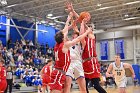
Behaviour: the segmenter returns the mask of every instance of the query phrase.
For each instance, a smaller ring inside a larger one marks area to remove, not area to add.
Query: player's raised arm
[[[81,35],[86,31],[85,26],[85,20],[83,20],[80,27],[80,35]],[[86,44],[86,43],[85,39],[82,39],[81,42],[83,50],[84,48]]]
[[[70,12],[67,18],[67,20],[63,30],[62,31],[64,34],[68,32],[69,24],[70,21],[72,17],[73,16],[71,12]]]
[[[82,34],[86,31],[85,26],[85,21],[83,20],[80,27],[80,36]]]
[[[75,12],[77,11],[75,11],[71,2],[66,2],[66,4],[65,4],[67,8],[66,10],[69,12],[72,12],[75,17],[78,18],[79,17],[78,13]]]
[[[70,27],[69,28],[69,23],[73,15],[71,14],[73,13],[69,13],[69,15],[68,15],[66,23],[64,29],[63,28],[62,32],[64,35],[64,42],[67,41],[68,38],[67,37],[68,31]]]

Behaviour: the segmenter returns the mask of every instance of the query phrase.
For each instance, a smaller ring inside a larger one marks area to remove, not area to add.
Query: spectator
[[[26,44],[25,40],[23,39],[21,39],[21,42],[24,47]]]
[[[23,61],[24,57],[23,59],[23,54],[21,52],[18,57],[18,62],[19,62]]]
[[[29,43],[29,46],[34,46],[33,42],[31,40]]]
[[[47,52],[49,57],[51,57],[52,53],[53,53],[51,48],[49,48]]]
[[[13,56],[13,50],[14,49],[10,48],[7,54],[11,59]]]
[[[12,45],[12,40],[10,38],[7,42],[8,48],[9,50],[11,43]]]
[[[34,47],[34,45],[32,41],[31,42],[30,40],[29,45],[30,50],[32,50]]]
[[[47,42],[46,45],[46,52],[49,48],[49,46]]]
[[[16,66],[14,62],[15,62],[13,58],[12,57],[9,65],[13,68]]]
[[[20,43],[19,43],[18,39],[15,44],[16,44],[17,48],[18,47]]]

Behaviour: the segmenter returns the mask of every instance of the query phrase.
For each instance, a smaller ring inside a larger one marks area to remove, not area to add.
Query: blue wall
[[[42,25],[43,24],[38,24],[38,30],[44,30],[49,32],[43,32],[39,31],[38,34],[38,43],[42,45],[43,44],[44,46],[47,42],[50,48],[51,46],[51,48],[54,47],[55,43],[55,39],[54,38],[56,31],[56,29],[54,27]]]
[[[55,43],[55,39],[54,38],[55,34],[58,30],[57,31],[54,27],[50,26],[46,26],[42,24],[39,24],[38,26],[38,30],[44,30],[49,32],[44,32],[38,31],[38,36],[37,41],[40,45],[44,44],[42,45],[46,45],[47,42],[50,48],[51,46],[51,48],[54,47]],[[20,41],[22,39],[20,35],[15,27],[10,27],[10,39],[11,39],[13,43],[17,41],[15,40],[19,40]],[[0,25],[0,39],[3,43],[4,46],[6,46],[6,26],[2,25]],[[29,28],[34,24],[26,21],[20,21],[16,19],[13,19],[13,20],[17,27],[18,26]],[[35,37],[35,31],[29,31],[27,35],[25,36],[25,40],[32,40],[34,43]],[[6,23],[6,18],[7,17],[4,16],[0,17],[0,22]],[[28,30],[23,29],[19,28],[18,28],[20,31],[23,36]],[[11,20],[10,19],[10,24],[13,25],[14,25]],[[35,29],[35,25],[31,28]]]
[[[6,26],[4,25],[0,25],[0,40],[1,40],[3,45],[6,46]],[[7,20],[6,16],[0,16],[0,21],[1,23],[5,23],[6,25],[6,18]]]
[[[140,66],[138,65],[132,65],[133,68],[136,76],[135,78],[139,80],[139,85],[140,83]]]
[[[12,40],[12,42],[16,42],[16,40],[21,40],[22,39],[20,35],[15,27],[10,27],[10,37]],[[13,20],[17,27],[18,26],[29,28],[34,24],[32,23],[30,23],[26,21],[18,21],[17,19],[13,19]],[[25,37],[25,40],[32,40],[34,42],[35,35],[35,31],[31,31],[31,29]],[[23,36],[28,30],[23,29],[19,28],[18,28],[20,31]],[[10,23],[12,25],[14,25],[11,20]],[[31,28],[34,29],[35,29],[35,25]]]

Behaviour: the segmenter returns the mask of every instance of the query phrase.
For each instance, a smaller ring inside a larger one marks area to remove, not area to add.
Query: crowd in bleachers
[[[1,42],[0,47],[0,52],[1,56],[5,61],[5,66],[11,66],[14,70],[13,69],[15,77],[22,80],[27,86],[31,86],[33,85],[37,86],[42,84],[40,76],[40,73],[39,73],[42,67],[46,64],[48,59],[53,59],[54,54],[53,53],[53,48],[48,48],[48,45],[45,46],[47,47],[43,47],[43,45],[39,47],[35,47],[32,41],[24,40],[18,41],[18,39],[15,43],[11,43],[11,41],[8,41],[8,48],[4,47],[3,46]]]

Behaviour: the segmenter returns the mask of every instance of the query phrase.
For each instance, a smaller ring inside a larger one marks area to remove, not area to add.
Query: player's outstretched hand
[[[65,5],[67,9],[64,9],[69,12],[73,12],[74,10],[73,6],[71,2],[66,2]]]

